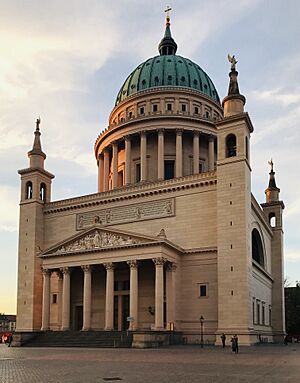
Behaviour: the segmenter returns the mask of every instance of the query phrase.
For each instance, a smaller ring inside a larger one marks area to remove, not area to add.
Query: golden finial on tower
[[[170,25],[170,19],[169,12],[173,9],[170,7],[168,5],[164,11],[166,14],[166,25]]]

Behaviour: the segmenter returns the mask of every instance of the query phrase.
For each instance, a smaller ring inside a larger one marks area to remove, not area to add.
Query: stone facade
[[[33,149],[29,153],[30,167],[21,171],[20,235],[19,246],[17,331],[24,332],[55,330],[102,330],[159,331],[167,329],[182,331],[188,342],[199,341],[200,316],[204,317],[204,341],[219,344],[222,332],[229,336],[238,333],[242,344],[254,344],[262,335],[267,341],[280,340],[285,332],[283,300],[282,202],[278,200],[279,189],[269,185],[266,203],[260,206],[251,193],[250,138],[253,128],[249,115],[244,112],[245,98],[238,94],[228,94],[222,105],[202,92],[183,87],[158,87],[137,92],[116,105],[111,114],[108,127],[98,137],[95,144],[95,152],[98,168],[98,193],[51,203],[51,181],[54,176],[44,169],[45,154],[41,150],[39,124],[36,129]],[[237,72],[230,73],[230,81],[237,81]],[[277,221],[272,227],[274,215]]]

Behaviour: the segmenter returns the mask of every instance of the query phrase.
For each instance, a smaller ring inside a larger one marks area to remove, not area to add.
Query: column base
[[[43,328],[43,326],[40,331],[44,331],[43,332],[51,330],[50,329],[50,327],[45,328],[47,327]]]
[[[61,330],[59,331],[68,331],[71,329],[68,327],[61,327]]]
[[[84,327],[80,330],[83,331],[89,331],[92,329],[89,327]]]
[[[104,330],[107,331],[114,331],[114,328],[112,327],[105,327]]]
[[[165,331],[165,328],[163,327],[156,327],[155,326],[154,331]]]

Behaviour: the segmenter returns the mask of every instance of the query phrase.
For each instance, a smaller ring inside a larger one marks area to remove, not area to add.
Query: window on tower
[[[41,183],[40,188],[40,199],[45,202],[46,200],[46,187],[45,183]]]
[[[33,195],[33,188],[31,180],[30,182],[29,180],[26,184],[26,199],[32,199]]]
[[[236,136],[233,134],[229,134],[226,139],[226,157],[232,157],[236,156]]]

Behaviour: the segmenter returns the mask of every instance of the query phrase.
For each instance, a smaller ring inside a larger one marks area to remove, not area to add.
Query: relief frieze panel
[[[57,255],[69,253],[80,252],[93,251],[102,249],[115,248],[124,246],[140,244],[146,242],[141,239],[132,237],[128,235],[113,233],[100,230],[96,229],[86,235],[69,242],[45,254],[50,255]]]
[[[158,218],[170,217],[175,215],[175,198],[168,198],[170,199],[165,199],[142,203],[134,204],[112,208],[96,210],[89,212],[77,214],[76,219],[76,230],[80,230],[88,228],[95,224],[106,225],[112,225],[146,220]]]

